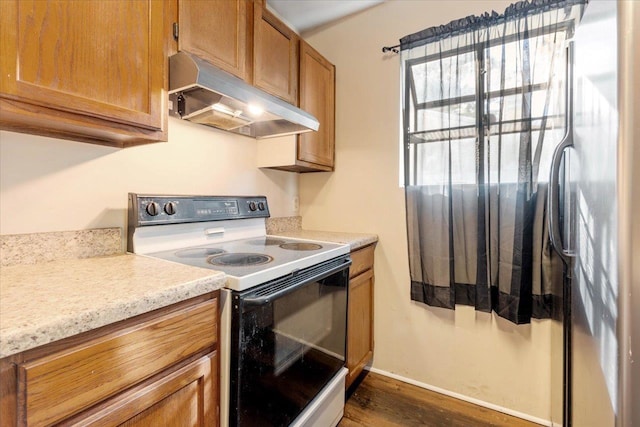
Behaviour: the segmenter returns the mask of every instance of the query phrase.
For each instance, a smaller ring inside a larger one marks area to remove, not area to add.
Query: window
[[[565,135],[565,107],[567,67],[565,42],[582,11],[582,0],[537,0],[514,3],[501,15],[494,13],[466,17],[443,26],[432,27],[401,38],[403,73],[403,137],[408,248],[412,300],[438,307],[455,308],[456,304],[473,305],[477,310],[492,311],[517,324],[530,322],[531,317],[548,318],[553,312],[554,278],[562,276],[548,246],[548,233],[545,225],[548,176],[553,152]]]
[[[564,134],[565,118],[564,80],[566,68],[563,46],[569,25],[565,24],[539,27],[535,32],[512,28],[512,34],[504,34],[505,28],[499,25],[486,30],[482,33],[463,34],[404,53],[404,122],[407,127],[403,140],[405,152],[405,184],[410,185],[430,185],[492,183],[517,183],[522,172],[522,155],[531,157],[533,181],[547,182],[552,151]],[[522,152],[521,138],[530,138],[530,148],[527,153]],[[558,31],[558,26],[563,26],[565,31]]]

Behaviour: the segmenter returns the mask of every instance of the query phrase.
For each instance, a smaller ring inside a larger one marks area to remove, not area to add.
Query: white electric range
[[[346,338],[346,305],[350,259],[348,245],[266,235],[265,219],[270,215],[267,200],[262,196],[188,196],[142,195],[129,193],[128,251],[196,267],[224,271],[227,275],[226,289],[222,291],[221,341],[221,425],[245,426],[329,426],[337,424],[343,412]]]

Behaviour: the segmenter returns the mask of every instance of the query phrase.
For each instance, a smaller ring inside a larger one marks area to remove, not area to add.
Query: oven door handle
[[[343,270],[348,269],[352,262],[350,258],[347,258],[345,262],[335,267],[304,279],[303,281],[294,283],[289,286],[279,289],[269,294],[252,297],[243,297],[242,302],[246,305],[253,306],[264,305],[293,291],[311,282],[317,281]],[[290,274],[294,277],[299,271],[298,269]]]

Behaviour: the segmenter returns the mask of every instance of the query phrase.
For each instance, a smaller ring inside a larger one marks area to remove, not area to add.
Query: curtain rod
[[[382,47],[382,52],[384,53],[388,52],[399,53],[398,47],[399,49],[400,45],[398,44],[399,45],[391,46],[386,46]]]

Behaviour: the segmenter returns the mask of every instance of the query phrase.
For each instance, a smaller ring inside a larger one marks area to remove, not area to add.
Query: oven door
[[[230,426],[288,426],[344,366],[345,361],[348,272],[351,259],[344,255],[243,292],[232,292],[232,300],[230,378]]]

